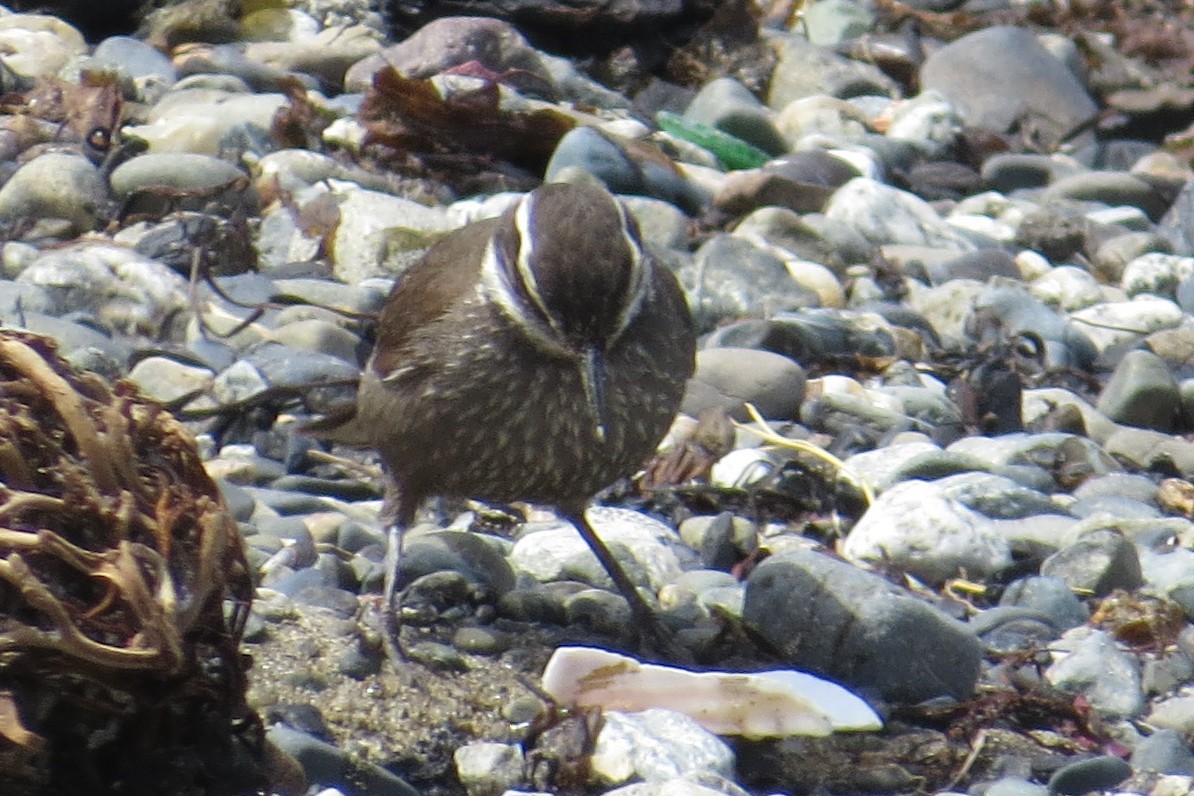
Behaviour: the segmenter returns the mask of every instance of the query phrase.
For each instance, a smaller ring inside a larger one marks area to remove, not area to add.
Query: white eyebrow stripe
[[[626,294],[610,339],[610,343],[616,341],[626,329],[637,314],[650,288],[650,282],[647,277],[650,265],[644,262],[642,245],[630,232],[632,222],[628,210],[623,203],[614,198],[619,215],[622,235],[631,254],[631,270]]]
[[[516,231],[519,237],[519,243],[516,263],[519,276],[525,291],[555,333],[563,339],[563,333],[555,316],[548,308],[539,288],[536,275],[530,261],[533,248],[531,207],[532,201],[529,193],[518,205],[514,219]]]
[[[544,325],[537,316],[531,313],[514,291],[510,281],[495,239],[491,238],[485,248],[482,264],[482,283],[479,288],[486,297],[497,303],[502,312],[542,349],[558,355],[569,357],[573,355],[561,336],[555,330]]]

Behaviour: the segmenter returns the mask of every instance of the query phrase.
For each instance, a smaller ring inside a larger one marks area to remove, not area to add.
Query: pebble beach
[[[1169,2],[1042,4],[994,0],[610,5],[373,3],[351,0],[235,4],[203,0],[98,21],[68,4],[0,8],[0,327],[48,336],[71,366],[130,383],[183,421],[239,528],[256,590],[244,637],[249,701],[282,759],[268,793],[349,796],[577,794],[623,796],[1187,794],[1194,791],[1194,436],[1194,36],[1189,5]],[[702,340],[677,423],[644,473],[600,494],[588,516],[701,671],[805,670],[850,689],[882,717],[882,730],[751,738],[716,734],[674,710],[567,712],[537,686],[553,649],[570,644],[636,653],[630,609],[574,528],[542,507],[431,501],[406,539],[402,570],[405,663],[387,659],[378,614],[386,533],[377,520],[383,482],[375,454],[322,445],[300,426],[348,397],[373,340],[371,321],[394,282],[437,240],[471,222],[499,215],[542,181],[598,181],[626,203],[653,255],[679,277]]]

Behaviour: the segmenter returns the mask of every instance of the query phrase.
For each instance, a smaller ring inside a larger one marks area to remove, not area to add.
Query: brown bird
[[[578,529],[630,605],[638,624],[670,648],[658,619],[584,517],[585,506],[599,490],[642,466],[670,426],[694,367],[695,335],[684,295],[674,276],[644,250],[636,224],[624,206],[604,189],[587,185],[547,184],[529,193],[500,218],[473,223],[440,241],[397,282],[380,312],[375,349],[362,374],[355,411],[313,423],[308,429],[323,438],[376,448],[384,462],[388,478],[381,518],[389,527],[383,604],[391,637],[396,639],[395,582],[402,537],[423,500],[431,496],[465,497],[498,502],[523,501],[552,505]]]

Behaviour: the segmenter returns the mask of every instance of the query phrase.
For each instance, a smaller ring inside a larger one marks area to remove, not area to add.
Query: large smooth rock
[[[1010,26],[995,26],[966,35],[935,52],[925,61],[920,74],[922,90],[937,90],[953,102],[968,125],[1005,132],[1020,124],[1036,132],[1042,139],[1055,143],[1097,112],[1097,107],[1084,86],[1067,67],[1044,47],[1029,29]],[[992,91],[991,86],[999,86],[1000,90]]]
[[[860,689],[872,689],[892,702],[913,703],[939,696],[969,697],[978,675],[984,646],[968,628],[885,580],[827,555],[805,550],[774,555],[755,569],[747,583],[743,618],[785,654],[789,663]]]

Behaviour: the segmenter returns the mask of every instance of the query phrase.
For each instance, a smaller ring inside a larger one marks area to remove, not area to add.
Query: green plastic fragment
[[[711,126],[688,120],[676,113],[667,111],[659,111],[656,115],[656,122],[663,131],[710,151],[725,168],[732,170],[756,168],[770,160],[770,156],[762,150],[736,137]]]

